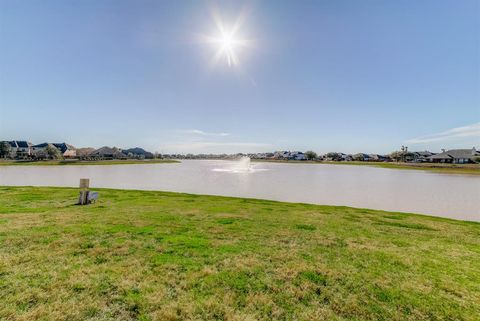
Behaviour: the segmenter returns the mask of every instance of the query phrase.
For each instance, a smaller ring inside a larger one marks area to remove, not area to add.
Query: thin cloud
[[[181,130],[180,132],[187,134],[197,135],[204,136],[219,136],[223,137],[228,136],[231,134],[229,133],[224,132],[216,133],[206,132],[201,130],[195,129],[189,129],[185,130]]]
[[[419,137],[407,140],[406,143],[413,144],[422,144],[436,142],[444,142],[450,141],[455,139],[472,138],[478,138],[480,143],[480,122],[469,125],[460,127],[453,128],[446,131],[434,134]]]

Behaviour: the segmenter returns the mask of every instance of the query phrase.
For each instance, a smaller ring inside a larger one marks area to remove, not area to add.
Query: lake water
[[[96,166],[0,166],[0,185],[23,186],[78,186],[80,178],[90,178],[92,187],[173,191],[190,193],[245,197],[329,205],[342,205],[356,207],[425,214],[464,220],[480,221],[480,176],[442,174],[427,171],[387,169],[374,167],[318,164],[252,163],[250,171],[236,170],[237,162],[210,160],[189,160],[176,164],[122,165]]]

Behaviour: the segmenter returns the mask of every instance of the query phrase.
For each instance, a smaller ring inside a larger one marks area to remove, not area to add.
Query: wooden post
[[[79,204],[82,205],[86,205],[88,202],[88,197],[89,179],[81,178],[80,181],[80,187]]]

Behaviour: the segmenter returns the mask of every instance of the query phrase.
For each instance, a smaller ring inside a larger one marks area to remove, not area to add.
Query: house
[[[54,146],[58,149],[59,149],[62,154],[63,157],[67,158],[72,157],[76,157],[76,148],[73,146],[69,144],[63,143],[53,143],[53,147]]]
[[[324,160],[329,161],[339,161],[343,158],[342,157],[341,153],[333,152],[329,152],[323,156]]]
[[[48,143],[43,143],[41,144],[33,145],[32,148],[32,155],[37,159],[46,159],[50,158],[50,156],[47,151],[47,147],[54,148],[56,147],[52,144]]]
[[[390,157],[388,156],[376,154],[369,154],[369,161],[384,162],[390,161]]]
[[[104,146],[96,150],[89,154],[89,157],[97,159],[124,159],[128,157],[119,149],[120,148]]]
[[[18,147],[17,150],[17,157],[26,157],[30,156],[32,151],[31,146],[33,145],[29,142],[25,141],[16,141]]]
[[[48,159],[49,157],[47,150],[48,147],[52,148],[56,148],[55,147],[53,144],[45,142],[46,143],[37,144],[32,146],[32,154],[35,158],[40,159]]]
[[[51,147],[55,147],[52,144],[48,143],[44,142],[46,143],[37,144],[32,146],[32,151],[34,152],[44,150],[49,146]]]
[[[352,159],[356,161],[369,161],[370,159],[370,155],[363,153],[359,153],[352,155]]]
[[[307,159],[306,155],[302,152],[296,151],[290,153],[290,158],[288,159],[297,160],[307,160]]]
[[[132,148],[121,151],[130,158],[147,159],[153,159],[154,157],[154,155],[150,152],[147,151],[142,148],[138,147],[134,147],[136,148]]]
[[[8,141],[7,143],[10,145],[11,149],[11,157],[23,158],[27,158],[31,156],[32,152],[32,145],[30,142],[24,141]]]
[[[276,151],[274,154],[273,158],[276,159],[288,159],[289,155],[289,152],[287,151]]]
[[[85,159],[89,158],[91,154],[95,151],[95,149],[90,147],[85,147],[87,148],[80,148],[76,149],[76,156],[81,159]]]
[[[251,153],[253,154],[248,154],[248,156],[252,159],[267,159],[267,153]]]
[[[452,163],[459,164],[470,163],[474,163],[478,157],[480,159],[480,152],[473,148],[471,149],[456,149],[445,151],[445,150],[441,153],[431,156],[428,158],[431,162],[440,163]]]
[[[433,153],[428,151],[419,151],[417,152],[412,152],[413,156],[412,162],[428,162],[430,157],[436,154]]]
[[[297,151],[292,151],[294,152],[288,151],[279,151],[275,152],[272,158],[275,159],[295,160],[307,160],[307,158],[303,152]]]
[[[351,161],[353,160],[353,156],[349,154],[341,153],[340,154],[340,161]]]

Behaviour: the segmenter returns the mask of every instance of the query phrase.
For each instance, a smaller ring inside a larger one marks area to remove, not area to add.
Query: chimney
[[[445,153],[445,149],[441,149],[443,153]]]

